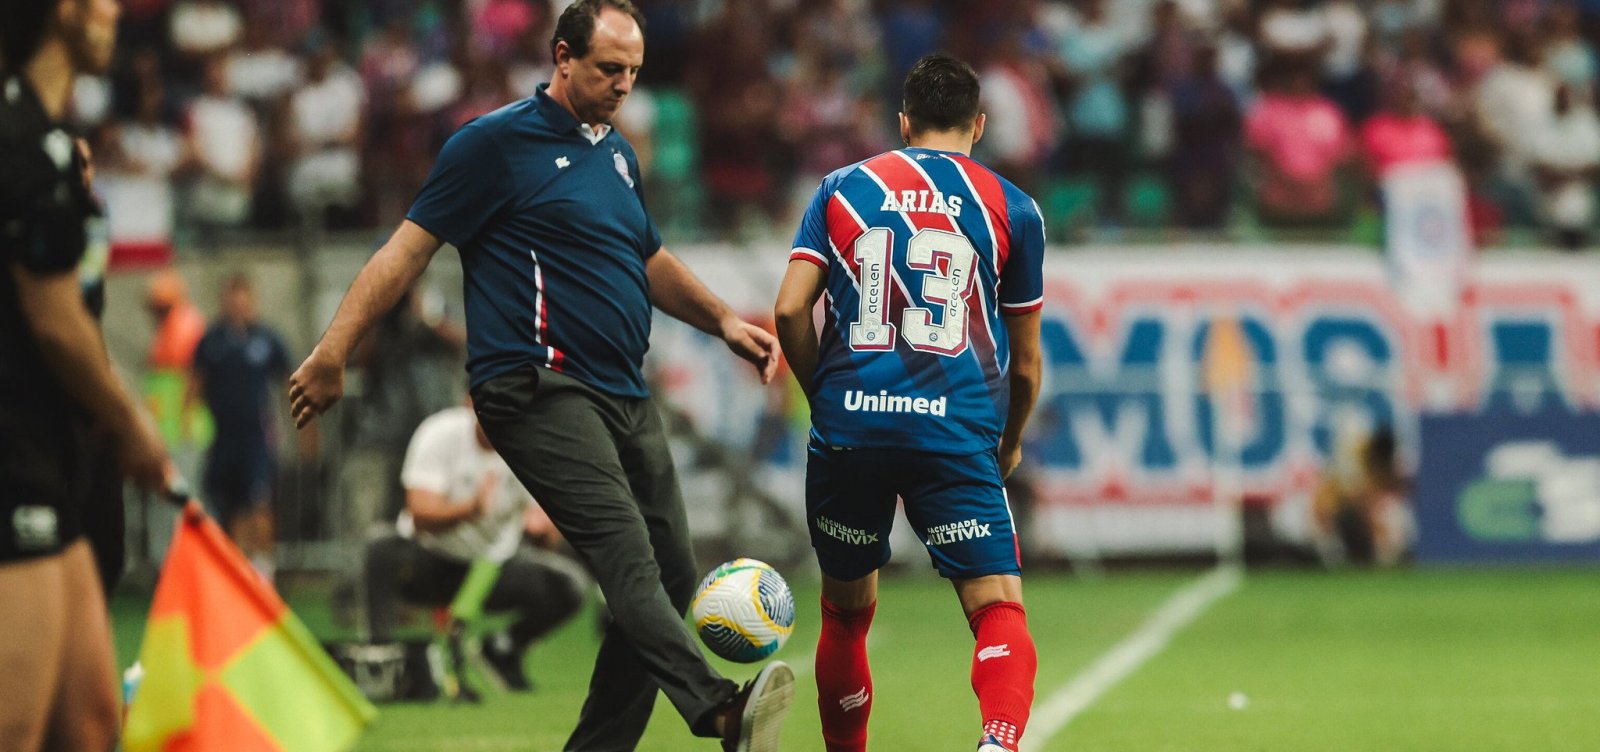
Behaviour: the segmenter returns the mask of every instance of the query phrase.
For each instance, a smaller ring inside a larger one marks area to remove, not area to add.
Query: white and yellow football
[[[795,612],[793,595],[785,580],[768,564],[755,559],[740,558],[715,567],[701,583],[691,605],[696,632],[711,651],[722,658],[735,662],[750,663],[765,659],[777,651],[793,631]]]

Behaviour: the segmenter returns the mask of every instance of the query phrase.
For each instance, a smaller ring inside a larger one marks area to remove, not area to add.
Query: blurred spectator
[[[1259,22],[1259,40],[1272,66],[1299,65],[1321,60],[1334,45],[1327,18],[1311,0],[1265,0]]]
[[[510,81],[504,64],[499,60],[475,54],[468,51],[466,64],[462,66],[463,78],[463,89],[460,97],[450,110],[450,120],[451,130],[458,128],[475,118],[494,111],[516,99],[510,87]]]
[[[262,152],[262,140],[255,113],[239,99],[229,93],[226,70],[220,59],[207,60],[204,69],[205,92],[190,103],[187,120],[188,145],[196,160],[196,176],[189,192],[188,209],[194,221],[204,227],[237,226],[244,224],[249,217],[256,178]]]
[[[901,95],[900,84],[917,60],[937,49],[944,32],[944,21],[934,0],[890,0],[882,22],[882,44],[886,58],[885,87],[891,102],[898,102]]]
[[[230,94],[260,104],[274,104],[300,83],[303,75],[302,61],[283,48],[273,45],[264,27],[251,25],[246,27],[242,43],[229,53],[225,68]]]
[[[1480,213],[1530,227],[1544,220],[1529,134],[1550,118],[1553,87],[1566,82],[1584,96],[1600,75],[1600,0],[1000,0],[980,3],[949,0],[655,0],[643,3],[654,52],[643,72],[637,101],[659,101],[668,199],[655,208],[677,231],[747,229],[770,234],[823,164],[878,138],[899,104],[899,83],[914,59],[938,47],[963,55],[982,73],[989,124],[978,155],[1015,182],[1035,192],[1068,171],[1087,172],[1099,190],[1095,217],[1116,224],[1127,184],[1142,218],[1210,228],[1226,225],[1230,175],[1179,185],[1224,146],[1214,82],[1227,85],[1238,110],[1256,113],[1258,97],[1301,69],[1352,125],[1370,118],[1390,81],[1408,80],[1424,114],[1450,135]],[[286,224],[285,204],[352,203],[334,215],[335,225],[397,216],[414,192],[440,142],[464,121],[526,96],[548,76],[550,30],[565,0],[126,0],[122,33],[128,58],[111,83],[84,78],[73,91],[77,120],[106,144],[137,119],[139,82],[154,78],[163,90],[162,117],[184,121],[194,155],[178,176],[194,180],[193,200],[177,201],[201,232],[250,220],[268,228]],[[349,106],[300,121],[290,100],[311,101],[337,90],[336,104],[365,101],[351,131]],[[1146,165],[1169,171],[1175,212],[1135,178]],[[615,124],[647,143],[659,108],[635,107]],[[297,93],[306,70],[320,54],[331,73]],[[1198,47],[1215,48],[1214,76],[1193,72]],[[349,42],[336,50],[321,43],[320,23]],[[220,56],[227,86],[219,94],[210,62]],[[1178,87],[1186,87],[1185,114],[1175,112]],[[1203,140],[1201,158],[1179,153]],[[359,70],[359,86],[345,75],[348,65]]]
[[[737,229],[757,216],[773,222],[780,197],[777,169],[788,156],[773,147],[778,143],[778,120],[781,89],[770,68],[768,55],[774,44],[771,27],[755,3],[726,3],[720,13],[702,29],[687,73],[689,88],[697,105],[703,177],[711,200],[720,209],[711,216],[725,231]]]
[[[1557,82],[1566,84],[1582,91],[1590,90],[1597,75],[1597,63],[1595,51],[1591,42],[1583,38],[1577,8],[1572,5],[1563,3],[1552,7],[1545,24],[1545,65]]]
[[[786,115],[782,121],[784,139],[792,145],[797,158],[796,195],[805,195],[814,190],[823,177],[840,167],[865,159],[886,149],[889,145],[877,116],[871,105],[858,96],[847,80],[848,69],[842,59],[825,58],[801,73],[791,85],[783,109]]]
[[[330,207],[354,208],[360,196],[360,141],[365,100],[365,93],[360,77],[339,59],[333,45],[326,40],[314,39],[304,84],[292,95],[289,105],[287,136],[292,157],[288,173],[288,194],[293,205],[304,217],[318,217]]]
[[[1389,427],[1380,427],[1361,440],[1340,442],[1316,490],[1313,509],[1313,540],[1326,565],[1346,564],[1391,566],[1402,563],[1409,557],[1417,535],[1415,516],[1406,498],[1410,484],[1400,470],[1395,435]]]
[[[1487,72],[1477,88],[1476,113],[1478,121],[1498,157],[1499,168],[1495,177],[1494,193],[1513,223],[1530,224],[1536,216],[1533,200],[1535,190],[1531,168],[1534,157],[1532,140],[1527,135],[1541,130],[1552,111],[1554,87],[1548,75],[1540,66],[1540,48],[1534,30],[1522,29],[1508,33],[1505,58]]]
[[[1316,90],[1316,78],[1309,67],[1276,71],[1266,89],[1249,112],[1245,127],[1245,144],[1258,159],[1258,197],[1261,219],[1268,224],[1325,224],[1338,218],[1339,196],[1338,169],[1345,164],[1351,153],[1351,135],[1344,117],[1331,101]]]
[[[261,36],[266,44],[279,47],[292,47],[308,32],[317,25],[322,15],[322,0],[238,0],[248,28]]]
[[[1322,87],[1324,92],[1340,109],[1350,123],[1361,123],[1377,109],[1381,95],[1382,82],[1379,71],[1384,56],[1380,54],[1375,45],[1369,44],[1357,51],[1357,56],[1350,68],[1338,77],[1326,76]]]
[[[1423,112],[1413,82],[1402,79],[1391,84],[1387,91],[1386,108],[1367,120],[1360,128],[1360,144],[1362,156],[1371,173],[1380,180],[1391,168],[1406,164],[1443,162],[1451,159],[1451,142],[1443,128]]]
[[[1562,84],[1555,92],[1552,116],[1527,137],[1532,144],[1534,167],[1539,187],[1541,208],[1544,219],[1555,232],[1561,246],[1573,251],[1586,245],[1595,219],[1595,181],[1600,175],[1600,121],[1590,103],[1582,100],[1572,85]]]
[[[434,112],[458,96],[461,84],[458,72],[446,61],[441,68],[429,68],[424,75],[423,62],[412,37],[411,18],[394,15],[381,30],[367,41],[359,61],[359,71],[365,91],[366,111],[365,150],[362,161],[368,172],[367,188],[375,203],[378,218],[397,218],[415,193],[416,165],[427,162],[426,150],[431,146],[431,129],[424,112]],[[440,83],[444,84],[444,94],[434,94]],[[441,71],[447,76],[442,82],[438,76]]]
[[[1123,188],[1128,161],[1126,132],[1130,121],[1129,104],[1124,94],[1122,79],[1125,59],[1132,50],[1132,42],[1111,20],[1106,12],[1107,0],[1087,0],[1081,5],[1082,17],[1080,24],[1063,38],[1060,52],[1063,65],[1072,82],[1075,93],[1067,106],[1068,161],[1092,175],[1096,180],[1101,220],[1115,223],[1121,221]]]
[[[135,241],[162,245],[164,252],[171,240],[176,207],[174,177],[189,159],[187,147],[181,135],[165,118],[165,88],[160,78],[142,79],[136,95],[137,104],[133,120],[106,129],[97,150],[100,168],[98,188],[107,203],[113,242]]]
[[[248,278],[234,274],[222,286],[221,317],[205,334],[194,351],[192,395],[202,397],[215,422],[215,438],[207,457],[202,496],[258,572],[270,582],[274,572],[274,494],[277,466],[276,414],[283,411],[275,404],[290,363],[281,336],[259,321],[255,293]]]
[[[1404,81],[1418,100],[1418,106],[1425,112],[1437,118],[1459,119],[1463,115],[1456,101],[1456,96],[1449,79],[1431,54],[1428,35],[1420,30],[1413,30],[1402,37],[1393,65],[1384,74],[1385,79],[1391,82]]]
[[[118,36],[119,45],[129,49],[150,49],[162,46],[170,39],[170,28],[168,16],[173,0],[123,0],[122,5],[123,11]]]
[[[845,70],[859,70],[869,65],[872,57],[880,45],[880,36],[876,19],[867,12],[866,4],[855,0],[814,0],[800,5],[803,9],[797,32],[796,54],[829,61]]]
[[[1170,177],[1178,211],[1178,220],[1186,227],[1201,229],[1220,229],[1228,219],[1239,162],[1239,135],[1242,117],[1232,90],[1219,75],[1217,49],[1203,46],[1196,53],[1192,73],[1173,86],[1172,101],[1175,131],[1175,146],[1171,160]]]
[[[1255,44],[1255,20],[1246,4],[1240,4],[1224,13],[1222,28],[1217,37],[1218,69],[1223,80],[1233,89],[1241,107],[1248,107],[1253,101],[1255,95],[1258,61],[1259,56]]]
[[[1425,7],[1428,3],[1420,3],[1415,0],[1373,0],[1368,13],[1371,23],[1371,32],[1375,39],[1386,46],[1395,46],[1406,36],[1432,22]]]
[[[541,2],[537,8],[527,0],[485,0],[479,4],[479,9],[471,25],[474,52],[490,58],[499,58],[512,52],[518,45],[518,40],[531,32],[534,27],[543,22],[541,15],[549,9]]]
[[[223,52],[238,41],[243,25],[239,12],[231,5],[220,0],[180,0],[173,7],[170,18],[170,32],[173,45],[178,52],[191,58],[199,58]]]
[[[205,318],[190,299],[182,276],[174,269],[165,269],[152,276],[146,287],[145,305],[155,329],[149,348],[142,394],[166,444],[174,449],[174,458],[180,460],[189,453],[189,449],[206,441],[203,414],[183,404],[190,389],[190,376],[195,351],[207,328]],[[193,468],[179,468],[187,474]]]
[[[1058,143],[1059,129],[1047,72],[1039,61],[1027,54],[1023,46],[1023,28],[1005,27],[999,32],[986,62],[978,69],[985,111],[988,115],[984,137],[975,147],[979,156],[1026,191],[1036,190],[1040,170]],[[1120,159],[1120,153],[1112,158]]]
[[[1324,75],[1330,87],[1339,88],[1357,73],[1361,67],[1368,47],[1369,26],[1366,14],[1355,0],[1327,0],[1321,7],[1322,22],[1326,33],[1326,52],[1323,58]]]
[[[1167,89],[1188,78],[1192,72],[1198,39],[1185,21],[1175,0],[1162,0],[1155,4],[1152,14],[1152,31],[1149,39],[1139,53],[1138,71],[1134,76],[1140,89]],[[1104,15],[1103,7],[1096,12]]]

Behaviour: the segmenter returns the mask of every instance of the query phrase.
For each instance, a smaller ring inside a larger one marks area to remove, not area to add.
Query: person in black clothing
[[[105,267],[106,244],[89,240],[97,214],[73,135],[61,122],[77,73],[101,74],[111,62],[120,7],[117,0],[0,0],[0,54],[0,152],[6,163],[0,174],[0,403],[0,604],[0,664],[7,672],[0,684],[0,738],[7,750],[106,750],[114,743],[119,723],[109,622],[85,528],[100,475],[94,467],[96,434],[109,437],[122,473],[146,488],[164,487],[171,475],[170,463],[153,424],[141,414],[114,374],[87,294],[95,290]]]

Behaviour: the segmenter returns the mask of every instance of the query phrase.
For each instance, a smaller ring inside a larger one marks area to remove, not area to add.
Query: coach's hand
[[[1022,448],[1020,443],[1008,446],[1004,441],[998,450],[998,462],[1002,479],[1008,478],[1020,464],[1022,455]]]
[[[312,353],[289,378],[289,395],[291,402],[291,411],[297,428],[302,428],[329,409],[343,395],[344,367],[342,360],[329,357],[320,349],[314,349]]]
[[[722,322],[722,337],[731,351],[752,364],[756,369],[763,385],[769,383],[777,372],[779,351],[778,341],[774,335],[763,329],[736,317],[730,316]]]

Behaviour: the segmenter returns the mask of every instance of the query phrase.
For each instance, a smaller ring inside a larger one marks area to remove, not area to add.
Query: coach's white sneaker
[[[724,752],[776,752],[779,748],[782,724],[794,695],[794,675],[789,666],[781,661],[772,661],[765,665],[753,680],[747,683],[736,697],[724,724],[724,735],[722,746]]]

